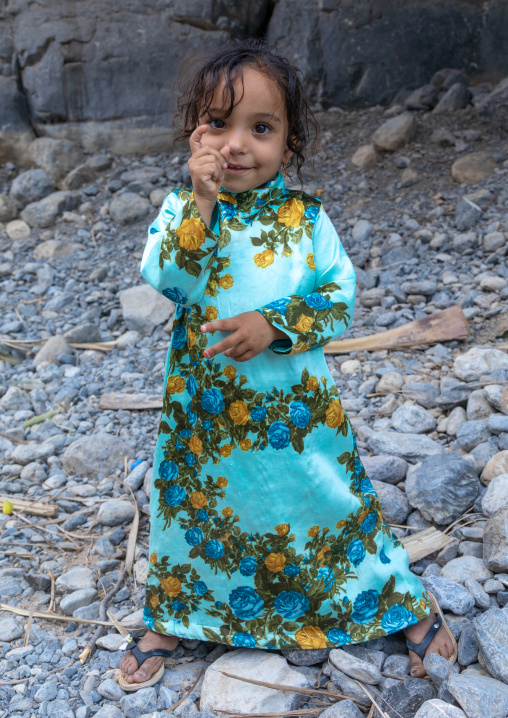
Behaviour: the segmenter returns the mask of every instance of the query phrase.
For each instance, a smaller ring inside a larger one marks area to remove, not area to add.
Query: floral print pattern
[[[157,632],[209,640],[238,647],[313,649],[340,646],[386,635],[429,616],[431,603],[420,580],[409,571],[407,552],[384,521],[379,500],[359,458],[355,436],[322,353],[317,350],[348,328],[352,316],[355,286],[353,269],[318,198],[286,188],[280,174],[264,185],[246,193],[219,193],[217,221],[211,229],[202,221],[190,188],[177,188],[169,194],[151,228],[140,268],[144,279],[175,304],[173,331],[165,368],[163,406],[159,426],[150,499],[151,529],[144,623]],[[202,323],[256,309],[288,336],[243,364],[221,355],[206,360],[203,349],[225,337],[224,332],[201,333]]]

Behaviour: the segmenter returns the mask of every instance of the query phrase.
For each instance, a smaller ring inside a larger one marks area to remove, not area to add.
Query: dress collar
[[[236,206],[237,210],[243,214],[251,214],[260,210],[267,204],[275,199],[278,199],[285,191],[285,181],[280,171],[275,176],[263,184],[253,189],[241,192],[230,192],[222,187],[217,199],[221,202],[225,202]]]

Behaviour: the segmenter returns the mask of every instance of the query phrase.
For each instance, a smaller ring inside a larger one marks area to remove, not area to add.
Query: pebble
[[[459,583],[464,583],[469,578],[474,578],[480,581],[492,577],[492,572],[487,569],[482,559],[471,556],[464,556],[453,559],[442,568],[441,575]]]
[[[381,678],[381,671],[371,664],[339,649],[332,649],[329,656],[329,660],[334,667],[348,676],[362,682],[370,684],[376,684],[380,682]]]
[[[99,523],[105,526],[118,526],[127,522],[129,522],[134,518],[135,512],[134,506],[131,502],[114,500],[110,500],[101,504],[97,516]]]
[[[405,479],[408,467],[408,463],[399,457],[391,456],[362,456],[361,460],[367,474],[371,480],[381,481],[392,484],[397,484]]]
[[[459,583],[442,575],[440,576],[422,576],[421,579],[426,589],[430,590],[436,597],[441,608],[445,610],[449,610],[458,615],[466,615],[475,604],[475,600],[466,588]]]
[[[487,568],[497,573],[508,571],[508,506],[495,513],[487,522],[485,528],[483,546],[483,560]],[[502,586],[498,586],[498,590],[502,590]],[[485,591],[489,590],[484,586]]]
[[[56,590],[61,592],[72,591],[76,591],[84,589],[95,589],[95,581],[92,570],[86,567],[77,566],[62,574],[57,578],[55,584]]]
[[[415,715],[414,718],[467,718],[466,714],[459,708],[437,698],[424,702]]]
[[[424,435],[409,433],[401,433],[393,431],[375,431],[370,434],[367,442],[368,448],[376,454],[388,454],[400,457],[410,463],[421,461],[430,455],[439,454],[443,454],[443,447],[435,441]]]

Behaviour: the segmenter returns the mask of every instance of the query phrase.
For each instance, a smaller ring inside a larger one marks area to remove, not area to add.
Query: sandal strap
[[[413,651],[423,660],[425,656],[425,652],[434,637],[442,624],[442,619],[441,614],[435,613],[435,618],[432,625],[431,625],[423,639],[419,643],[415,643],[406,638],[406,644],[409,649]]]
[[[174,650],[172,651],[168,649],[158,648],[147,651],[143,651],[135,644],[130,650],[136,659],[138,663],[138,668],[149,658],[153,657],[160,656],[167,658],[172,658],[174,655]]]

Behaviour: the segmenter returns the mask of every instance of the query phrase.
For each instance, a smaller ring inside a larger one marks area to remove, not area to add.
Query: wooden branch
[[[132,394],[126,394],[118,392],[106,392],[101,396],[99,404],[99,409],[128,410],[135,410],[158,409],[162,408],[163,404],[162,396],[154,395],[148,395],[140,393]]]
[[[58,511],[58,507],[55,505],[50,505],[46,503],[32,501],[15,498],[4,495],[0,495],[0,503],[6,501],[10,501],[15,511],[26,513],[38,516],[52,517],[56,515]]]
[[[413,563],[430,554],[440,550],[450,543],[452,539],[450,536],[432,527],[426,529],[400,539],[409,555],[409,562]]]

